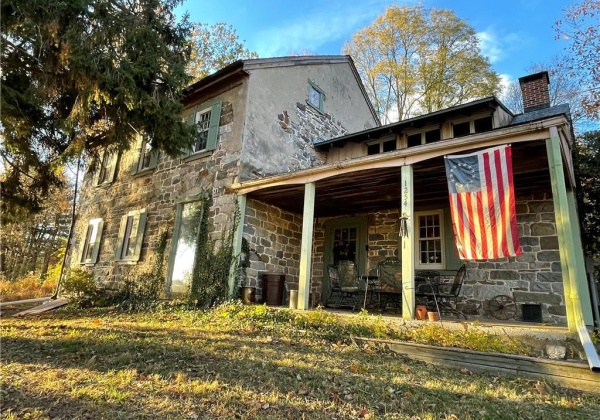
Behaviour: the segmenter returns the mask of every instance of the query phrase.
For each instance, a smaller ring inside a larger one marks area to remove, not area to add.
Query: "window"
[[[201,105],[194,108],[188,116],[187,121],[188,124],[195,126],[196,130],[196,134],[195,141],[191,149],[184,153],[185,156],[193,155],[200,157],[209,155],[216,147],[218,139],[222,102],[217,101],[210,104]]]
[[[113,182],[116,169],[118,153],[105,150],[101,153],[98,165],[95,170],[94,179],[94,185],[100,186],[109,184]]]
[[[97,262],[103,226],[103,218],[96,218],[89,220],[86,230],[85,238],[81,245],[80,254],[80,264],[94,265]]]
[[[194,201],[190,202],[180,203],[177,206],[175,224],[168,270],[169,290],[176,293],[186,292],[191,283],[191,278],[194,267],[197,242],[203,208],[201,201]]]
[[[488,117],[480,118],[474,120],[474,125],[475,131],[476,133],[489,131],[493,129],[492,117],[490,116]]]
[[[443,230],[443,211],[434,211],[436,212],[416,213],[416,249],[416,255],[417,259],[416,264],[417,268],[445,268]]]
[[[388,152],[396,150],[396,139],[391,139],[389,140],[383,140],[373,143],[367,145],[367,155],[371,155]]]
[[[128,212],[126,215],[122,216],[120,226],[117,246],[115,254],[115,259],[118,261],[131,262],[137,262],[140,256],[147,215],[145,209],[143,210],[136,210]]]
[[[407,136],[407,145],[408,147],[412,147],[417,146],[422,144],[421,139],[421,133],[416,133],[418,134],[414,134]]]
[[[308,98],[307,103],[320,112],[324,112],[324,105],[325,95],[323,91],[315,84],[309,80],[309,87]]]
[[[439,129],[433,129],[435,130],[430,130],[425,132],[425,142],[428,143],[436,142],[440,140],[441,140],[441,130]]]
[[[456,138],[469,135],[470,133],[470,124],[469,120],[464,122],[458,123],[457,124],[453,124],[453,137]]]
[[[134,167],[132,169],[133,174],[142,172],[150,170],[155,168],[157,164],[158,156],[158,151],[152,148],[151,141],[148,137],[144,137],[141,141],[140,149],[138,147],[138,156],[134,163]]]

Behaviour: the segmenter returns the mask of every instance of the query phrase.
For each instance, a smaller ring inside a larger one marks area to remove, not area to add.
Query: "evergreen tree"
[[[44,197],[52,186],[60,187],[63,183],[60,172],[67,161],[81,154],[94,157],[101,149],[126,150],[137,132],[147,135],[153,146],[173,156],[192,141],[192,131],[182,120],[182,92],[190,80],[184,69],[191,50],[187,41],[191,29],[186,17],[178,21],[173,10],[181,0],[67,0],[51,2],[44,0],[4,0],[1,5],[1,71],[1,117],[3,144],[0,148],[2,159],[2,218],[5,222],[21,212],[39,211]]]

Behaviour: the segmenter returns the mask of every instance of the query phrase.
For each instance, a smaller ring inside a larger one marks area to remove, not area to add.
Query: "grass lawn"
[[[433,419],[515,419],[519,418],[552,419],[599,418],[600,396],[556,388],[542,382],[474,374],[466,370],[442,369],[373,348],[360,348],[352,344],[350,335],[405,338],[408,332],[391,331],[383,320],[359,315],[349,320],[323,311],[296,312],[256,305],[227,304],[207,312],[163,309],[145,313],[130,313],[107,309],[77,310],[68,308],[24,319],[1,316],[1,419],[183,419],[226,418],[303,419],[384,418]],[[463,340],[490,344],[480,336],[474,338],[465,333]],[[442,334],[424,330],[425,341]]]

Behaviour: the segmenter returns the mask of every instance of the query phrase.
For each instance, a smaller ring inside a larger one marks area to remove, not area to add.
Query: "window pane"
[[[151,153],[152,149],[149,141],[145,140],[142,145],[140,157],[140,160],[138,169],[140,170],[144,169],[149,168],[151,159]]]
[[[196,142],[194,147],[193,152],[197,152],[206,149],[209,131],[211,111],[207,111],[202,113],[197,117],[196,130],[197,131],[196,138]]]
[[[407,137],[407,141],[408,147],[411,147],[421,145],[421,133],[416,133],[418,134],[414,134]]]
[[[201,205],[198,201],[193,203],[187,203],[183,205],[181,213],[181,221],[178,240],[177,239],[173,270],[171,281],[171,290],[175,292],[184,292],[191,283],[191,277],[194,264],[198,231],[200,225],[201,209]]]
[[[380,144],[378,143],[376,144],[374,144],[368,145],[368,155],[372,155],[377,154],[380,152]]]
[[[492,125],[492,117],[490,116],[491,117],[480,118],[482,119],[477,119],[474,121],[475,131],[476,133],[488,131],[492,130],[493,126]]]
[[[435,142],[441,140],[441,131],[438,129],[434,129],[436,130],[431,130],[426,132],[425,135],[425,139],[427,144],[428,143]]]
[[[383,152],[388,152],[396,150],[396,140],[390,140],[383,143]]]
[[[468,121],[466,122],[455,124],[453,126],[453,135],[455,138],[465,136],[470,134],[470,124]]]

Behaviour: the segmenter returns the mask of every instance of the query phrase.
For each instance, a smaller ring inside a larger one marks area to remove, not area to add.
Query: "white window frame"
[[[115,253],[115,260],[119,262],[130,263],[135,263],[139,260],[144,234],[147,216],[145,208],[140,210],[133,210],[122,216],[119,231],[117,247]],[[132,253],[128,254],[127,250],[133,249]]]
[[[196,127],[196,131],[198,136],[202,133],[206,133],[206,137],[204,141],[204,147],[198,150],[199,140],[195,142],[193,149],[191,152],[193,154],[202,152],[207,150],[208,146],[208,139],[210,128],[210,123],[212,112],[212,107],[208,107],[196,112],[194,122]],[[202,122],[202,116],[205,115],[208,117]]]
[[[414,233],[415,241],[415,268],[420,269],[446,269],[445,241],[444,234],[444,214],[443,210],[435,210],[431,211],[415,212],[415,228]],[[441,263],[421,263],[421,241],[431,240],[429,239],[439,239],[440,243]],[[422,216],[437,216],[439,219],[439,227],[440,237],[428,237],[422,238],[420,235],[420,229],[421,227],[420,222]]]
[[[156,167],[156,155],[157,151],[152,148],[151,143],[151,139],[145,136],[142,139],[140,148],[135,172],[141,172],[145,171],[150,170]]]
[[[98,166],[95,171],[94,176],[94,186],[105,186],[110,184],[114,181],[114,177],[116,172],[118,153],[116,152],[111,152],[107,150],[103,150],[101,154],[99,159]]]
[[[80,264],[85,265],[94,265],[97,261],[99,252],[99,248],[102,235],[103,222],[103,218],[94,218],[89,220],[85,230],[85,235],[81,244],[80,253]]]

